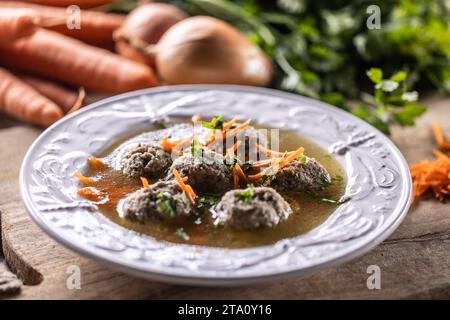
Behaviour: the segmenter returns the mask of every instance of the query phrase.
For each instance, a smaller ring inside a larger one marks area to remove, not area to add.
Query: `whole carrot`
[[[83,9],[91,8],[96,7],[107,4],[113,3],[115,1],[113,0],[24,0],[24,2],[34,3],[37,4],[49,6],[63,7],[67,7],[71,5],[76,5]]]
[[[36,13],[29,9],[2,9],[0,12],[0,44],[9,43],[24,37],[28,37],[32,35],[36,32],[38,28],[37,23],[39,18],[36,15]]]
[[[113,14],[101,12],[85,10],[81,10],[79,14],[71,12],[64,8],[51,7],[17,1],[0,1],[0,9],[11,8],[26,8],[34,10],[40,16],[44,19],[57,20],[63,19],[67,21],[62,25],[48,27],[47,29],[55,31],[80,40],[87,43],[98,46],[108,48],[113,48],[114,44],[113,39],[113,32],[120,27],[125,18],[121,15]]]
[[[63,116],[62,110],[54,103],[39,93],[31,87],[4,69],[0,68],[0,111],[1,111],[17,119],[24,121],[28,123],[46,127],[58,120]]]
[[[80,93],[66,88],[54,82],[47,80],[28,75],[15,74],[21,79],[32,87],[40,93],[54,102],[66,113],[72,110],[78,106],[76,105],[82,106],[84,103],[84,97],[80,96]]]
[[[153,72],[149,67],[129,60],[103,49],[94,47],[51,31],[40,30],[29,38],[23,38],[9,45],[0,45],[0,62],[6,66],[49,77],[63,82],[95,91],[114,94],[155,86],[156,82]]]

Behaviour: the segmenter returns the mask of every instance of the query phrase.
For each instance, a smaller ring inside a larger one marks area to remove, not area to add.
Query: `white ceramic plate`
[[[140,277],[179,284],[224,286],[246,284],[302,275],[343,262],[367,252],[391,234],[404,218],[411,201],[411,180],[407,164],[399,151],[387,137],[366,123],[341,110],[314,100],[273,90],[234,86],[176,86],[132,92],[100,101],[63,119],[44,132],[30,148],[23,163],[20,180],[22,197],[27,210],[38,225],[52,237],[73,250],[112,267]],[[99,213],[93,205],[77,195],[77,183],[72,176],[73,172],[86,170],[86,157],[98,154],[118,139],[131,133],[148,128],[150,123],[169,114],[179,116],[190,116],[197,114],[208,117],[220,114],[228,117],[238,115],[264,125],[297,131],[331,152],[345,169],[348,181],[346,195],[351,196],[351,200],[341,205],[323,224],[304,235],[280,241],[272,245],[247,249],[221,249],[187,245],[177,245],[158,241],[148,236],[141,235],[115,224]]]

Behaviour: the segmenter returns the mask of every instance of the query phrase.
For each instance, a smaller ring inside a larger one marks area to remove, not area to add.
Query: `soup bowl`
[[[209,85],[163,87],[137,91],[102,100],[64,118],[46,130],[31,146],[23,162],[20,178],[21,193],[26,209],[37,224],[55,240],[75,251],[113,268],[142,278],[179,284],[217,286],[241,285],[303,275],[342,263],[365,253],[389,236],[403,220],[411,203],[412,185],[407,163],[393,143],[375,128],[346,112],[321,102],[300,96],[269,89],[238,86]],[[260,125],[294,132],[308,139],[329,152],[342,167],[347,181],[345,196],[348,200],[337,207],[323,223],[304,234],[280,240],[273,244],[249,248],[233,249],[165,242],[123,227],[102,215],[94,204],[80,197],[77,192],[79,185],[73,176],[74,172],[87,170],[86,158],[100,154],[109,148],[112,143],[132,134],[145,131],[153,124],[168,116],[186,118],[197,115],[207,118],[218,114],[228,117],[249,118]]]

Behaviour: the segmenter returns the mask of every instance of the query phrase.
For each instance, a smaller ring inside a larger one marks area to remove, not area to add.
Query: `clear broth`
[[[333,156],[311,141],[293,132],[287,131],[280,131],[280,150],[291,150],[304,146],[306,155],[314,158],[326,168],[332,178],[332,183],[319,197],[302,193],[281,193],[294,211],[287,220],[272,228],[252,230],[248,231],[235,229],[228,227],[218,227],[213,224],[209,210],[203,210],[198,217],[180,222],[153,220],[144,223],[134,222],[120,217],[117,208],[118,202],[129,194],[142,187],[141,182],[125,176],[119,172],[108,168],[100,172],[94,169],[89,169],[87,175],[96,177],[96,189],[108,194],[110,199],[108,203],[99,205],[101,213],[114,222],[124,227],[152,237],[158,240],[176,243],[183,243],[213,247],[242,248],[270,245],[280,240],[297,236],[307,232],[323,223],[337,207],[338,203],[332,203],[322,200],[322,198],[337,200],[344,196],[346,184],[345,173]],[[106,157],[122,142],[118,142],[106,150],[102,156]],[[190,238],[180,236],[180,229]]]

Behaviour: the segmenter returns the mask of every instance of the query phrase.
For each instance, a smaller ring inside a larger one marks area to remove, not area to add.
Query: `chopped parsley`
[[[190,151],[193,157],[199,156],[198,155],[199,153],[202,149],[202,147],[199,142],[195,139],[193,139],[191,144]]]
[[[246,203],[250,203],[253,199],[255,194],[254,193],[254,189],[253,185],[249,185],[246,187],[248,188],[241,191],[237,191],[236,194],[236,196]]]
[[[185,228],[179,228],[175,231],[175,235],[176,235],[182,239],[182,240],[187,241],[190,239],[189,235],[188,235],[184,229]]]
[[[305,155],[302,155],[296,159],[301,163],[302,165],[303,163],[303,165],[308,163],[310,159],[310,158]]]
[[[208,195],[204,195],[198,198],[197,203],[197,207],[200,208],[209,208],[213,206],[218,203],[219,199],[219,197],[215,195],[210,194]]]
[[[225,121],[222,116],[216,116],[209,122],[203,122],[202,125],[207,128],[212,129],[218,129],[222,130]]]
[[[170,194],[166,192],[161,192],[157,194],[157,207],[159,211],[170,218],[174,218],[176,215],[176,211],[178,203],[178,200],[175,198]]]

